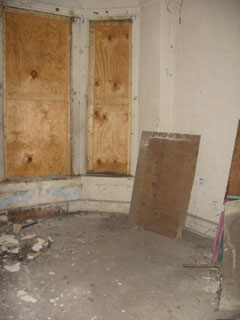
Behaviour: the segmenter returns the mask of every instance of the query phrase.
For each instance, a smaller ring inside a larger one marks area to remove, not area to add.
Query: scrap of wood
[[[38,221],[36,221],[22,225],[21,229],[22,228],[26,228],[30,226],[32,226],[38,223]]]
[[[207,264],[183,264],[183,267],[190,268],[220,268],[220,267],[219,265]]]

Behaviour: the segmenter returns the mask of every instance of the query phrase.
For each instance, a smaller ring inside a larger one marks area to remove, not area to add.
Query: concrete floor
[[[217,291],[219,287],[219,270],[209,269],[183,268],[184,263],[199,263],[210,262],[212,241],[185,231],[183,240],[174,240],[149,232],[141,230],[134,230],[128,227],[126,216],[87,214],[76,214],[39,220],[38,224],[21,230],[16,235],[21,247],[18,254],[0,253],[0,319],[29,320],[61,320],[65,319],[78,320],[146,320],[191,319],[198,320],[226,319],[226,314],[222,314],[218,309]],[[40,256],[29,261],[26,257],[37,237],[48,240],[49,235],[53,241],[42,248]],[[14,264],[20,260],[20,270],[16,272],[8,272],[4,266]],[[31,232],[36,232],[36,237],[28,240],[21,240],[24,235]],[[5,226],[0,229],[1,233],[12,233],[12,226]],[[31,302],[26,301],[30,296]]]

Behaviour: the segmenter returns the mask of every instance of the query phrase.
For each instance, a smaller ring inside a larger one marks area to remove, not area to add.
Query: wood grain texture
[[[140,146],[138,162],[134,184],[130,210],[129,220],[132,225],[137,225],[147,230],[153,231],[170,237],[177,238],[181,237],[182,231],[185,224],[186,216],[189,203],[196,165],[200,136],[190,135],[147,132],[143,132],[142,138]]]
[[[57,101],[17,100],[8,100],[6,103],[6,112],[5,117],[7,125],[5,130],[6,136],[6,148],[7,160],[6,171],[7,177],[23,177],[51,175],[58,175],[66,172],[67,165],[66,148],[67,139],[66,134],[67,126],[65,114],[65,101],[61,102]]]
[[[5,52],[6,88],[6,92],[21,93],[31,93],[66,94],[66,82],[67,72],[66,68],[67,58],[66,53],[69,48],[67,37],[69,37],[69,31],[67,27],[69,20],[52,17],[44,15],[32,14],[21,12],[5,11]]]
[[[238,127],[235,142],[231,166],[230,170],[229,177],[227,192],[228,195],[236,196],[240,196],[240,122],[239,120]]]
[[[90,25],[90,41],[89,64],[89,111],[88,126],[89,130],[88,141],[88,171],[110,173],[120,173],[125,174],[129,173],[130,119],[131,81],[131,21],[93,21]]]
[[[51,16],[11,10],[5,10],[5,137],[5,157],[6,177],[11,178],[70,174],[70,56],[71,34],[71,19],[62,19]]]

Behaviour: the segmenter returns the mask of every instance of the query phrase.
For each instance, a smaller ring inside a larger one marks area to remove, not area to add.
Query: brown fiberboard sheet
[[[200,139],[200,135],[193,135],[169,133],[143,132],[140,145],[138,160],[134,184],[129,217],[130,224],[139,226],[146,230],[152,231],[173,238],[181,238],[183,226],[184,227],[194,178],[197,160]]]

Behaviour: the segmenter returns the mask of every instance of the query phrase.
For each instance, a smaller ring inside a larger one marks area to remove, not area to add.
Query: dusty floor
[[[124,320],[128,319],[145,320],[192,319],[196,320],[229,319],[218,310],[218,301],[216,292],[219,286],[219,271],[215,269],[198,269],[184,268],[183,263],[191,263],[208,262],[211,256],[211,250],[212,243],[205,239],[185,231],[183,240],[172,240],[153,233],[140,230],[134,230],[128,227],[126,217],[118,216],[87,214],[75,214],[66,216],[56,217],[41,220],[36,224],[20,230],[15,236],[19,240],[20,250],[18,254],[12,253],[0,252],[0,319],[31,320],[60,320],[64,319],[79,320]],[[39,256],[32,260],[27,259],[26,255],[31,249],[37,237],[48,240],[41,250]],[[14,265],[19,262],[20,270],[12,273],[4,268],[9,265]],[[1,228],[1,234],[5,233],[14,234],[11,226]],[[21,240],[23,236],[35,231],[36,237],[26,240]]]

